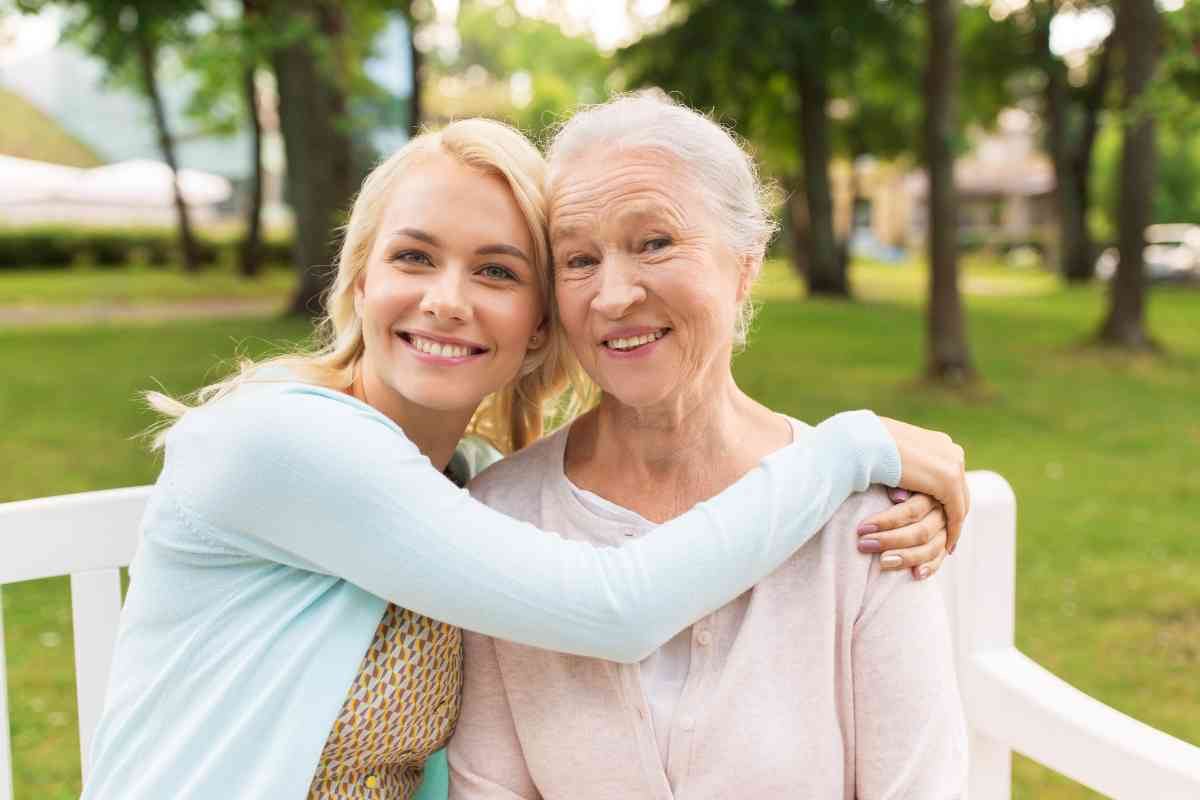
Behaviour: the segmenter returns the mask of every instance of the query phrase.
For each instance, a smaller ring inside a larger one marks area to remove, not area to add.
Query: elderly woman
[[[862,521],[890,504],[882,488],[850,496],[819,535],[757,586],[695,624],[638,664],[617,664],[466,634],[464,710],[449,750],[452,798],[668,798],[673,797],[949,798],[964,791],[965,732],[950,654],[947,622],[933,581],[911,581],[902,569],[935,543],[876,560],[870,542],[853,535]],[[472,492],[494,508],[585,542],[621,547],[721,491],[768,454],[799,437],[807,426],[763,406],[737,388],[730,356],[744,341],[750,314],[750,292],[772,230],[751,161],[725,131],[697,113],[654,97],[633,95],[580,113],[561,130],[550,150],[551,237],[558,309],[572,348],[602,392],[598,406],[568,427],[499,463],[474,481]]]

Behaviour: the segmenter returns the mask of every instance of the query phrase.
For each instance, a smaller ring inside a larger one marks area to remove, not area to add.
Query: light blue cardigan
[[[899,455],[878,418],[866,411],[837,415],[813,429],[803,440],[770,456],[724,493],[623,548],[595,548],[544,533],[484,507],[441,475],[393,422],[369,406],[339,392],[296,383],[253,384],[184,417],[168,435],[164,467],[147,509],[122,619],[105,711],[95,734],[85,800],[304,798],[324,743],[388,601],[440,620],[532,646],[627,662],[640,660],[689,624],[727,602],[772,571],[825,522],[848,495],[873,483],[895,484],[900,475]]]

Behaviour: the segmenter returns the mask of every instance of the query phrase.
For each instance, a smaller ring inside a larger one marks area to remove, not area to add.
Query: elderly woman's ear
[[[750,255],[744,255],[739,258],[739,281],[737,293],[737,299],[740,303],[748,297],[761,271],[763,262],[761,257]]]

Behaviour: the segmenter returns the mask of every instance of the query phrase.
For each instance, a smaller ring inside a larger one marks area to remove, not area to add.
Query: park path
[[[212,319],[271,316],[283,312],[283,303],[277,299],[218,298],[170,303],[143,305],[115,304],[98,304],[55,306],[0,306],[0,328],[23,328],[53,325],[68,325],[107,322],[152,322],[188,319]]]

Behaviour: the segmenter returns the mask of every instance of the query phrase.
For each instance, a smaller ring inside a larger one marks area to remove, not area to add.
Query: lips
[[[470,356],[479,355],[487,351],[485,347],[466,341],[436,337],[409,331],[400,331],[398,336],[419,352],[432,356],[446,358],[465,358]]]
[[[620,352],[628,352],[640,348],[657,341],[670,333],[670,328],[649,329],[642,332],[632,332],[620,331],[602,341],[602,345],[608,349]]]

